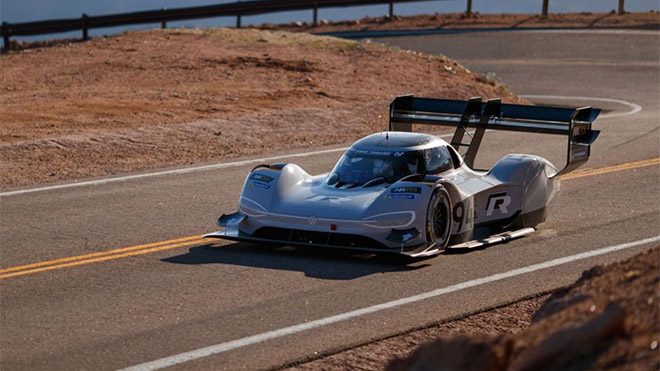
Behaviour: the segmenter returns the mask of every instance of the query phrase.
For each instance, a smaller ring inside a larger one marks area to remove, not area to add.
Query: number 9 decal
[[[452,213],[452,215],[454,222],[458,223],[458,227],[456,231],[456,232],[460,232],[463,228],[465,212],[465,208],[462,202],[458,202],[454,207]]]
[[[468,230],[473,228],[473,199],[469,199],[462,202],[456,203],[452,211],[452,218],[455,223],[459,225],[457,227],[452,233],[462,233],[464,228]]]

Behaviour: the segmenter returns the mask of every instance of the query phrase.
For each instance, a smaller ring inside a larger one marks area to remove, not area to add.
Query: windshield
[[[397,152],[384,152],[350,149],[344,154],[335,167],[329,177],[328,184],[338,187],[352,187],[385,183],[393,183],[406,176],[420,172],[420,167],[422,159],[422,155],[420,151]]]

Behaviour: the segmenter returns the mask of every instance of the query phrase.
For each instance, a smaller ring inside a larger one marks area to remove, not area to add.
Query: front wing
[[[255,236],[240,231],[239,225],[247,216],[238,212],[230,215],[224,215],[219,218],[218,225],[225,227],[222,230],[204,235],[205,238],[218,238],[235,241],[257,243],[263,243],[296,246],[341,249],[364,252],[398,254],[416,258],[436,255],[442,252],[432,244],[423,244],[415,246],[389,247],[372,239],[367,236],[329,232],[322,232],[310,230],[287,228],[269,228],[270,233]]]
[[[339,233],[312,231],[308,230],[279,228],[273,230],[271,236],[254,236],[240,231],[239,225],[247,216],[237,213],[221,216],[218,222],[225,229],[204,235],[205,238],[217,238],[241,242],[275,244],[280,245],[339,249],[375,253],[383,253],[403,255],[415,258],[420,258],[433,256],[442,252],[433,244],[423,244],[409,247],[393,248],[382,245],[378,246],[372,240],[365,236],[348,235]],[[504,242],[527,235],[535,231],[535,228],[525,228],[513,231],[508,231],[494,235],[450,246],[447,249],[471,249]]]

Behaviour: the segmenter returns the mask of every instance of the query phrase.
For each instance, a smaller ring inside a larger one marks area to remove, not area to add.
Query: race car
[[[390,106],[389,131],[372,134],[357,141],[346,151],[330,172],[313,176],[296,164],[266,164],[257,166],[247,175],[240,198],[237,212],[219,217],[218,224],[224,229],[204,236],[246,242],[347,249],[380,253],[395,253],[415,257],[425,257],[437,254],[448,248],[472,248],[505,241],[532,233],[537,225],[545,221],[547,206],[558,188],[560,175],[573,170],[588,160],[590,147],[600,132],[590,128],[601,110],[589,107],[574,109],[524,105],[504,104],[498,99],[483,102],[480,97],[465,101],[421,98],[408,95],[396,97]],[[567,164],[561,171],[543,157],[509,153],[487,170],[474,170],[474,160],[486,130],[503,130],[544,134],[565,135],[568,139]],[[446,125],[457,127],[450,143],[434,135],[412,132],[412,124]],[[467,148],[463,156],[458,152]]]

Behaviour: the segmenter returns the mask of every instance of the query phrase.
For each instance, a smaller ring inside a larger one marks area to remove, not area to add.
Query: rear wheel
[[[443,187],[439,187],[434,192],[429,203],[427,213],[427,241],[430,243],[435,243],[436,248],[442,250],[448,245],[451,226],[451,201],[448,191]]]

